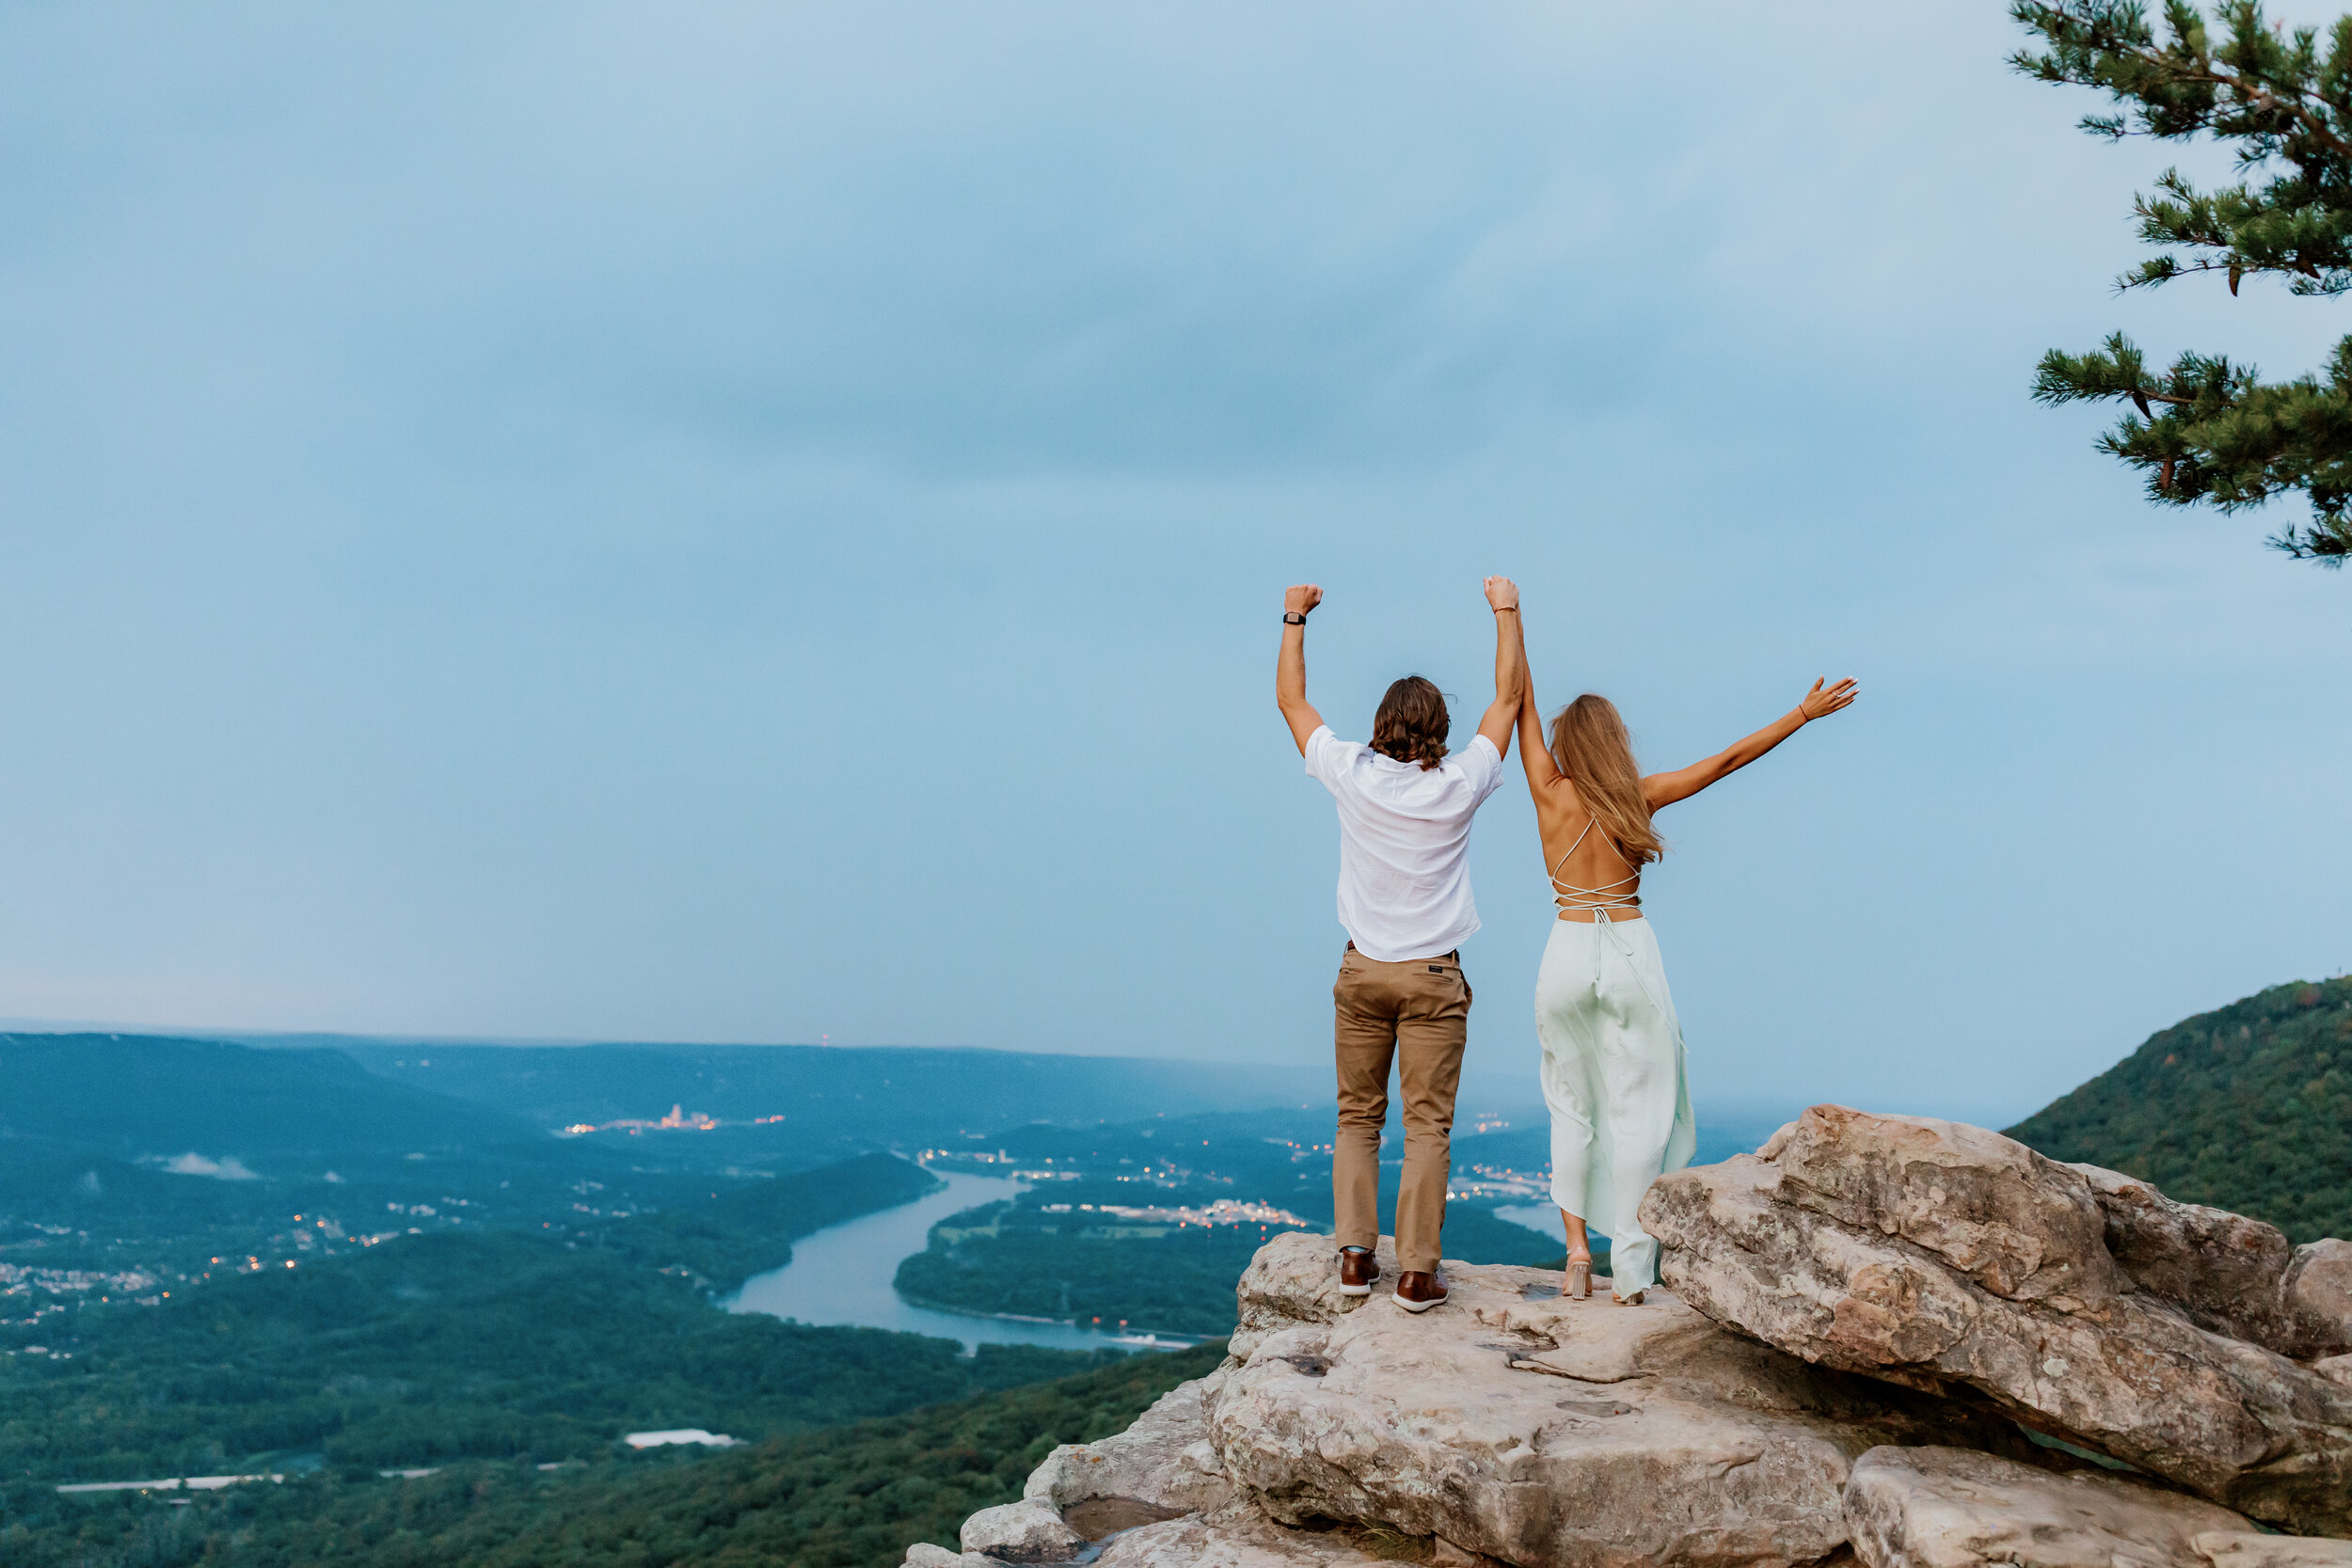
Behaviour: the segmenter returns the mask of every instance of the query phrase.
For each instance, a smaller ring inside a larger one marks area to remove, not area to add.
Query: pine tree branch
[[[2352,161],[2352,145],[2312,104],[2309,78],[2317,67],[2311,29],[2297,30],[2295,48],[2285,52],[2265,24],[2260,6],[2249,1],[2224,7],[2233,33],[2229,49],[2250,60],[2280,51],[2283,80],[2267,79],[2251,69],[2217,66],[2206,40],[2202,17],[2189,5],[2166,6],[2173,43],[2157,47],[2140,7],[2126,0],[2013,0],[2011,17],[2051,41],[2051,52],[2036,55],[2023,50],[2010,57],[2016,69],[2043,80],[2103,87],[2120,102],[2139,103],[2143,135],[2180,140],[2208,129],[2223,135],[2277,138],[2283,120],[2338,157]],[[2224,126],[2217,121],[2229,111],[2213,102],[2217,93],[2195,94],[2187,106],[2173,101],[2183,87],[2227,90],[2240,114],[2261,122]],[[2115,136],[2127,134],[2125,117],[2107,117],[2086,128]]]
[[[2010,14],[2044,46],[2012,55],[2014,68],[2047,82],[2092,87],[2107,94],[2119,112],[2085,117],[2083,129],[2112,140],[2134,135],[2185,141],[2207,135],[2233,145],[2242,182],[2201,192],[2175,168],[2134,202],[2143,242],[2167,248],[2117,279],[2119,290],[2156,286],[2190,274],[2221,273],[2234,296],[2248,274],[2276,274],[2300,297],[2352,293],[2352,15],[2335,22],[2323,52],[2317,29],[2274,30],[2257,0],[2224,0],[2214,14],[2220,40],[2192,0],[2161,0],[2163,40],[2135,0],[2011,0]],[[2269,543],[2293,557],[2339,566],[2352,552],[2352,337],[2338,343],[2324,372],[2276,384],[2223,356],[2184,353],[2159,376],[2122,333],[2089,354],[2046,353],[2037,367],[2031,395],[2047,404],[2116,400],[2131,405],[2096,444],[2144,476],[2150,500],[2169,505],[2210,504],[2225,515],[2299,491],[2311,499],[2311,520],[2280,531]]]

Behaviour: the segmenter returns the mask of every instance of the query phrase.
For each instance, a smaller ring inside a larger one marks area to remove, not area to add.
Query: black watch
[[[1284,625],[1303,626],[1308,619],[1304,613],[1285,610],[1282,619]]]

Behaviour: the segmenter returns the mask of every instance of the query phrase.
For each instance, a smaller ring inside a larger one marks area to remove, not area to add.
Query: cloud
[[[12,764],[0,773],[1,1012],[240,1029],[941,1043],[1313,1061],[1327,1043],[1333,827],[1265,700],[1272,593],[1320,579],[1310,691],[1343,734],[1409,668],[1478,704],[1486,571],[1521,578],[1539,692],[1610,691],[1661,765],[1707,754],[1785,707],[1815,673],[1864,675],[1864,706],[1678,814],[1656,892],[1702,1097],[1814,1096],[1935,1109],[1942,1084],[2028,1111],[2171,1020],[2352,953],[2352,851],[2277,802],[2328,797],[2352,764],[2352,687],[2309,675],[2352,658],[2342,577],[2288,567],[2257,544],[2280,519],[2156,513],[2090,444],[2108,415],[2029,404],[2034,360],[2127,328],[2155,354],[2222,348],[2284,374],[2311,364],[2325,306],[2207,285],[2114,297],[2108,279],[2137,259],[2129,198],[2185,149],[2094,143],[2072,124],[2095,100],[2008,71],[2016,29],[1981,0],[1776,8],[1338,7],[862,6],[311,8],[231,3],[201,10],[0,9],[0,652]],[[1505,790],[1473,840],[1482,994],[1525,996],[1551,908],[1524,794]],[[2163,845],[2218,821],[2249,877],[2231,922],[2184,920]],[[1534,1091],[1524,1003],[1475,1013],[1472,1058]],[[2065,846],[2064,919],[2027,900],[1986,843]]]
[[[160,1162],[161,1169],[175,1174],[206,1177],[226,1180],[252,1180],[261,1179],[260,1175],[247,1167],[233,1155],[215,1161],[191,1151]]]

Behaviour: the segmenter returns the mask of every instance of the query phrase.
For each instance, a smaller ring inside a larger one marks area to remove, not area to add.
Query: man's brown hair
[[[1382,700],[1374,719],[1372,749],[1398,761],[1417,764],[1424,770],[1435,769],[1448,753],[1447,737],[1450,732],[1450,720],[1442,692],[1430,681],[1418,675],[1409,675],[1393,682]]]

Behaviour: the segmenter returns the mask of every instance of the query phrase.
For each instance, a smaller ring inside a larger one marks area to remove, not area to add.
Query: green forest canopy
[[[1124,1430],[1160,1393],[1214,1369],[1226,1352],[1222,1341],[1170,1354],[1134,1356],[1079,1376],[769,1442],[758,1447],[677,1460],[617,1458],[543,1473],[527,1463],[470,1464],[406,1482],[329,1471],[278,1487],[256,1486],[200,1496],[183,1509],[120,1495],[85,1503],[21,1485],[0,1504],[0,1559],[15,1568],[168,1568],[189,1563],[236,1563],[242,1568],[892,1568],[914,1540],[950,1545],[970,1513],[1018,1497],[1027,1474],[1058,1443],[1092,1441]]]
[[[749,1439],[906,1409],[1078,1371],[1110,1354],[995,1345],[969,1357],[955,1341],[869,1329],[810,1326],[719,1309],[697,1280],[729,1280],[788,1257],[788,1237],[926,1192],[935,1180],[912,1164],[879,1155],[731,1190],[698,1207],[615,1221],[604,1243],[486,1228],[407,1236],[318,1263],[230,1275],[151,1306],[115,1304],[1,1329],[0,1400],[0,1478],[54,1483],[251,1470],[273,1455],[312,1452],[333,1466],[417,1466],[463,1458],[519,1458],[546,1463],[601,1454],[626,1431],[698,1426]],[[28,1353],[34,1344],[72,1350],[71,1360]]]
[[[2326,1236],[2352,1236],[2352,978],[2280,985],[2157,1033],[2126,1059],[2010,1130],[2010,1135],[2054,1159],[2102,1165],[2149,1180],[2172,1198],[2246,1213],[2278,1226],[2298,1243]]]

